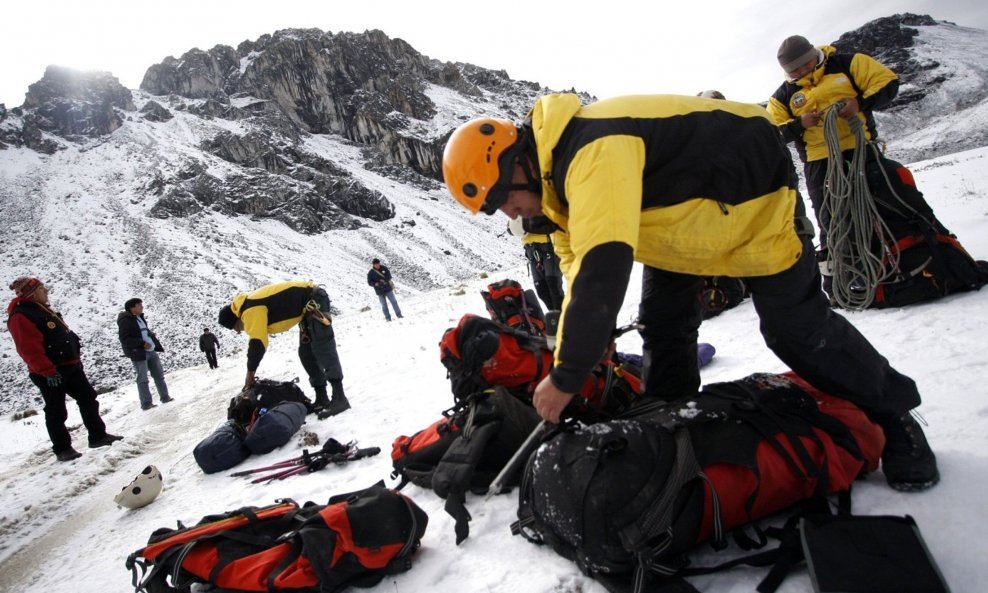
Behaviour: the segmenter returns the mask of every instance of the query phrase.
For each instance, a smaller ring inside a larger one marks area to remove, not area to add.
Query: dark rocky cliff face
[[[542,89],[536,84],[512,81],[505,73],[463,64],[442,63],[425,57],[401,39],[391,39],[379,31],[334,34],[314,29],[283,30],[233,47],[219,45],[207,51],[192,49],[177,59],[170,57],[148,68],[140,88],[151,96],[136,114],[131,92],[106,73],[80,73],[51,66],[41,81],[32,85],[21,111],[23,125],[20,130],[0,129],[0,148],[6,143],[52,154],[71,143],[82,143],[107,136],[120,128],[128,117],[156,123],[169,122],[179,110],[201,118],[236,121],[235,131],[218,133],[197,147],[202,153],[169,170],[150,172],[143,189],[158,200],[150,212],[154,217],[189,216],[206,210],[280,220],[295,230],[309,234],[364,226],[366,222],[392,219],[395,209],[383,194],[364,185],[340,167],[304,148],[308,137],[325,134],[339,136],[362,148],[367,167],[405,184],[423,188],[439,187],[444,136],[431,121],[438,111],[427,90],[434,84],[471,97],[497,92],[511,117],[520,117]],[[207,172],[220,160],[229,172],[223,176]]]
[[[853,31],[845,33],[832,44],[842,51],[864,53],[878,60],[897,73],[902,81],[912,81],[923,77],[924,73],[932,70],[940,65],[936,62],[918,62],[910,51],[919,32],[915,27],[937,25],[936,21],[930,16],[905,13],[876,19]],[[887,109],[891,110],[922,99],[932,89],[931,85],[927,84],[920,88],[914,88],[901,92]],[[942,82],[942,80],[929,81],[934,86]]]
[[[445,64],[426,58],[400,39],[391,39],[379,31],[333,34],[314,29],[281,31],[232,47],[219,45],[207,51],[193,49],[177,59],[170,57],[148,69],[140,88],[155,96],[168,96],[170,108],[185,109],[204,118],[220,118],[249,122],[264,131],[219,134],[199,147],[206,153],[238,166],[238,172],[221,180],[201,170],[189,178],[187,168],[180,174],[155,179],[150,186],[161,198],[152,211],[155,216],[187,216],[208,208],[227,213],[277,218],[304,234],[360,227],[363,220],[384,221],[394,216],[394,208],[382,194],[367,188],[330,162],[316,158],[302,146],[308,134],[334,134],[364,148],[367,166],[399,181],[421,187],[436,186],[441,179],[441,162],[444,140],[423,124],[436,115],[436,107],[426,92],[430,82],[476,97],[483,87],[526,100],[540,90],[538,86],[510,81],[506,74],[460,64]],[[160,121],[167,117],[167,108],[149,107],[144,117]]]
[[[20,111],[24,113],[22,129],[18,135],[9,134],[5,140],[14,145],[23,145],[42,153],[51,154],[59,149],[59,143],[44,134],[49,134],[73,141],[108,135],[124,124],[120,112],[135,109],[130,91],[120,84],[117,78],[106,72],[80,72],[56,66],[48,66],[42,79],[30,86]]]
[[[332,34],[313,29],[282,31],[240,44],[236,50],[227,46],[217,46],[207,52],[195,49],[178,59],[170,58],[148,69],[140,88],[154,95],[173,95],[228,104],[233,97],[248,96],[272,102],[297,128],[312,134],[337,134],[359,144],[372,147],[389,163],[401,165],[429,178],[440,179],[442,143],[410,132],[411,120],[427,121],[436,114],[435,105],[426,92],[427,82],[447,87],[466,94],[479,94],[479,87],[517,94],[520,87],[503,73],[442,63],[423,56],[401,39],[390,39],[381,31]]]

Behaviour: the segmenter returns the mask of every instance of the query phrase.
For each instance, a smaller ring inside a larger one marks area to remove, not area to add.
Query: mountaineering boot
[[[83,455],[70,446],[70,447],[62,451],[55,453],[57,460],[61,462],[65,462],[73,460],[78,458]]]
[[[334,380],[330,382],[332,387],[332,399],[327,407],[318,413],[318,418],[322,419],[339,414],[347,410],[351,407],[345,395],[342,384],[342,380]]]
[[[900,414],[877,415],[875,420],[882,428],[886,437],[886,442],[882,457],[882,468],[889,486],[898,491],[920,491],[928,489],[938,483],[940,477],[935,456],[928,443],[922,428],[908,411]]]
[[[314,386],[315,396],[315,401],[313,405],[313,411],[320,412],[330,405],[330,401],[327,392],[326,385]]]
[[[123,439],[123,436],[114,435],[106,433],[103,437],[89,442],[89,448],[96,448],[108,446],[112,445],[115,442]]]

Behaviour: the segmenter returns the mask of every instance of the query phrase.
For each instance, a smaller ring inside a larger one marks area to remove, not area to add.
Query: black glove
[[[53,375],[46,377],[47,383],[49,387],[60,387],[63,383],[63,379],[60,373],[56,371]]]

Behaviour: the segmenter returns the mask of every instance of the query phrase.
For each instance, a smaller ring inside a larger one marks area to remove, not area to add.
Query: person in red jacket
[[[70,461],[82,455],[72,447],[70,435],[65,425],[67,417],[66,394],[75,399],[88,434],[90,448],[108,446],[124,437],[109,434],[99,413],[97,394],[84,372],[80,356],[80,339],[67,325],[60,314],[51,309],[48,299],[48,289],[39,279],[31,277],[19,277],[9,286],[16,294],[7,307],[7,325],[18,353],[27,365],[31,381],[40,389],[45,405],[44,409],[46,426],[56,458],[60,461]]]

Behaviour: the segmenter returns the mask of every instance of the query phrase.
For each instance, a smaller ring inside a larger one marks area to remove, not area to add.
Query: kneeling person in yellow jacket
[[[583,106],[575,94],[551,94],[539,98],[523,124],[495,118],[479,118],[461,125],[447,142],[443,162],[444,179],[453,197],[470,212],[503,213],[511,218],[545,215],[560,228],[552,237],[568,286],[557,335],[554,368],[534,391],[533,404],[542,418],[555,423],[609,345],[635,260],[644,265],[639,318],[643,328],[644,395],[669,399],[695,395],[700,384],[696,355],[701,312],[697,296],[704,275],[741,277],[749,287],[766,344],[794,371],[818,388],[855,402],[885,429],[887,442],[882,465],[889,485],[900,490],[922,490],[939,481],[935,456],[910,411],[921,403],[915,382],[900,373],[844,318],[832,311],[823,290],[811,242],[812,226],[805,217],[789,152],[767,112],[757,105],[708,98],[665,95],[617,97]]]
[[[246,332],[250,339],[247,354],[247,372],[244,388],[249,388],[254,382],[254,375],[266,350],[269,335],[285,332],[297,325],[299,329],[298,355],[316,395],[315,406],[322,409],[320,417],[331,416],[349,409],[350,405],[344,393],[342,382],[343,376],[330,315],[330,300],[325,290],[308,281],[295,280],[271,284],[260,288],[248,294],[241,293],[219,311],[218,322],[221,326],[240,332]],[[332,401],[328,396],[326,386],[327,382],[332,386]]]

